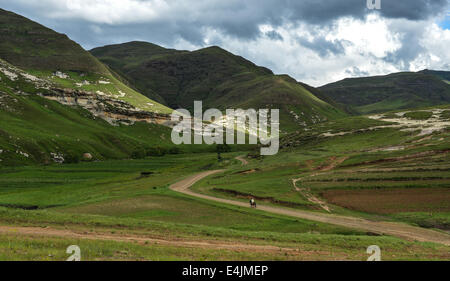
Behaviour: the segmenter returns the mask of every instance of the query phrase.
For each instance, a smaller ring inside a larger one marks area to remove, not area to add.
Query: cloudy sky
[[[317,86],[348,77],[385,74],[398,71],[417,71],[425,68],[445,70],[450,70],[450,0],[381,0],[381,10],[367,9],[367,0],[13,0],[0,0],[0,7],[18,13],[41,23],[59,32],[64,33],[87,49],[99,46],[136,40],[147,41],[171,48],[192,50],[212,45],[217,45],[256,63],[270,68],[276,73],[287,73],[298,80]]]

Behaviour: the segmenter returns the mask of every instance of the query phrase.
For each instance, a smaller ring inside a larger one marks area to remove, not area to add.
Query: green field
[[[34,234],[15,236],[13,230],[0,235],[0,243],[5,245],[0,253],[0,259],[39,260],[61,260],[68,258],[64,248],[75,243],[83,249],[83,258],[91,260],[260,260],[348,259],[361,260],[367,258],[364,251],[367,245],[376,244],[383,245],[385,259],[447,259],[448,248],[429,243],[410,243],[396,238],[369,236],[362,232],[320,223],[297,219],[195,199],[168,190],[168,185],[182,177],[200,170],[204,167],[238,169],[241,164],[233,158],[236,154],[226,155],[224,161],[219,164],[214,154],[196,155],[195,165],[192,165],[192,155],[158,157],[141,160],[86,163],[57,166],[2,168],[0,176],[1,202],[0,214],[2,225],[36,227],[96,235],[108,235],[108,239],[92,240],[88,238],[64,237],[50,237]],[[216,243],[223,241],[233,244],[278,246],[283,249],[279,251],[246,249],[235,250],[226,248],[219,250],[206,247],[171,246],[152,242],[156,238],[173,239],[177,241],[210,241]],[[128,236],[144,238],[135,242],[120,241],[121,236]],[[141,178],[142,171],[155,173],[148,177]]]
[[[248,230],[269,231],[302,233],[314,231],[326,233],[355,233],[338,227],[324,226],[310,222],[299,223],[292,219],[280,218],[225,206],[219,207],[207,202],[201,202],[180,195],[168,189],[168,185],[183,176],[199,171],[202,167],[217,168],[234,164],[236,160],[227,159],[221,164],[217,164],[216,155],[212,154],[196,155],[196,165],[192,167],[190,159],[194,156],[190,154],[181,156],[168,156],[143,160],[88,163],[50,167],[3,168],[0,181],[1,185],[0,206],[19,209],[31,209],[60,212],[70,214],[89,214],[129,219],[151,219],[155,221],[213,226],[241,230]],[[141,172],[154,172],[150,177],[141,177]]]

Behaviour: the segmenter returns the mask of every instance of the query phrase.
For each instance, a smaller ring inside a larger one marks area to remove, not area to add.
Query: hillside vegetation
[[[81,161],[84,154],[90,154],[92,160],[135,158],[142,158],[149,155],[162,155],[166,153],[177,153],[185,151],[209,149],[205,147],[176,147],[169,141],[171,129],[160,125],[133,121],[133,114],[145,116],[146,112],[155,113],[162,118],[172,110],[153,101],[124,84],[121,77],[110,72],[108,68],[66,36],[16,14],[0,9],[0,165],[4,166],[43,163],[71,163]],[[121,120],[114,122],[102,119],[103,110],[106,117],[116,113],[121,119],[130,116],[130,120]],[[114,108],[115,104],[121,107]],[[59,101],[49,100],[53,98]],[[73,105],[68,106],[60,103]]]
[[[150,43],[142,42],[132,42],[123,44],[107,46],[93,49],[91,53],[118,73],[124,76],[143,93],[149,97],[161,102],[172,108],[183,108],[192,109],[195,100],[202,100],[205,108],[217,108],[221,109],[230,108],[279,108],[281,117],[281,128],[285,131],[297,130],[308,125],[345,116],[343,112],[315,96],[303,85],[286,75],[274,75],[270,69],[257,66],[244,58],[237,56],[218,47],[211,47],[191,52],[166,49]]]
[[[70,40],[65,34],[61,34],[17,14],[0,9],[0,57],[14,65],[26,69],[73,71],[91,72],[101,74],[109,74],[108,69],[76,43]]]
[[[169,149],[174,146],[165,140],[170,139],[170,128],[155,124],[137,123],[131,126],[120,124],[113,126],[102,119],[94,116],[91,112],[78,106],[74,107],[63,105],[58,102],[46,99],[40,95],[50,91],[43,86],[38,87],[42,80],[38,82],[29,80],[21,75],[29,75],[24,72],[15,73],[5,70],[6,64],[0,64],[9,77],[0,70],[0,166],[61,162],[67,163],[81,161],[83,153],[89,153],[93,156],[93,160],[116,159],[135,157],[140,158],[152,154],[157,154],[156,150],[160,150],[164,153],[169,153]],[[179,152],[172,149],[171,152]]]

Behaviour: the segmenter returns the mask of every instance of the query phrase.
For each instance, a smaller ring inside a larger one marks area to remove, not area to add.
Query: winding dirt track
[[[434,242],[450,246],[450,235],[436,231],[413,226],[401,223],[389,222],[377,222],[355,217],[344,216],[331,214],[319,213],[283,208],[262,205],[258,205],[258,209],[268,212],[278,214],[314,221],[342,226],[380,234],[384,234],[403,238],[409,240],[427,242]],[[208,200],[248,208],[250,206],[246,203],[228,199],[217,198],[212,196],[196,193],[188,189],[194,184],[204,178],[224,171],[225,170],[214,170],[199,173],[186,178],[170,186],[172,190],[188,195]]]
[[[244,166],[248,164],[248,161],[243,157],[245,156],[239,156],[234,158],[238,160],[241,162],[242,166]]]

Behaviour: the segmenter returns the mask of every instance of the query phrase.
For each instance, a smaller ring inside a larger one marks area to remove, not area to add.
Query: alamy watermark
[[[378,10],[382,9],[381,8],[381,0],[367,0],[367,8],[371,10],[377,9]]]
[[[377,245],[372,245],[368,247],[366,252],[368,253],[366,254],[372,255],[366,260],[369,261],[381,261],[381,250],[379,246]]]
[[[79,246],[77,245],[72,245],[68,247],[67,246],[66,253],[71,255],[65,260],[67,261],[81,261],[81,250]]]
[[[177,123],[172,130],[171,138],[173,143],[178,145],[183,144],[200,144],[245,144],[248,138],[248,144],[258,144],[258,139],[261,146],[260,155],[274,155],[278,153],[279,149],[279,109],[261,109],[257,110],[253,109],[225,109],[225,116],[219,109],[209,109],[203,112],[203,106],[201,101],[194,101],[194,117],[187,109],[179,109],[173,112],[171,117],[171,121]]]

